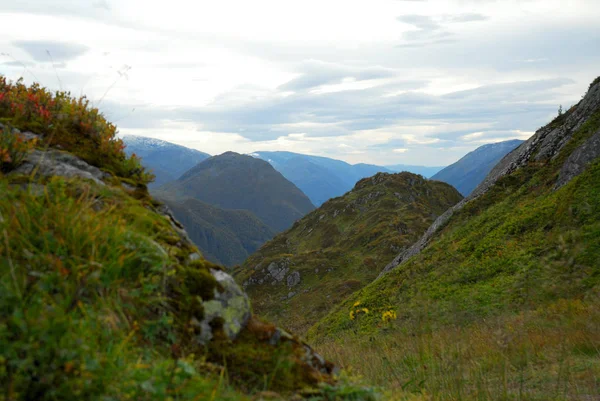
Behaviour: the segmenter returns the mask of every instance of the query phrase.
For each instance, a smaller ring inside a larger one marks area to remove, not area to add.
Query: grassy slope
[[[411,244],[423,233],[436,217],[462,198],[454,188],[444,183],[428,181],[411,173],[391,174],[380,173],[370,178],[359,181],[353,190],[341,197],[330,200],[298,222],[289,230],[279,235],[250,257],[236,272],[236,279],[241,283],[255,281],[245,288],[253,301],[255,312],[297,332],[304,332],[335,305],[352,293],[369,283],[376,277],[384,265],[401,249]],[[300,275],[300,284],[289,286],[286,278],[276,285],[272,285],[273,279],[265,276],[264,270],[273,262],[289,266],[288,276],[293,273]],[[288,300],[290,292],[296,293]]]
[[[556,158],[545,162],[532,163],[499,181],[489,192],[469,204],[454,216],[425,250],[354,295],[310,330],[310,338],[320,342],[323,351],[356,367],[374,381],[430,394],[436,399],[591,399],[600,392],[600,322],[598,313],[600,289],[600,163],[596,162],[581,175],[557,191],[553,189],[560,167],[572,151],[600,128],[600,112],[596,112],[579,130]],[[396,312],[397,319],[387,323],[381,318],[386,311]],[[355,312],[355,320],[350,319],[350,311]],[[365,307],[369,313],[356,311]]]
[[[53,95],[37,87],[11,86],[0,80],[0,120],[6,124],[28,122],[25,126],[43,134],[38,150],[57,143],[105,169],[111,174],[104,187],[87,180],[8,175],[17,163],[18,156],[29,148],[7,128],[0,137],[0,324],[0,400],[76,400],[87,399],[122,400],[248,400],[248,396],[264,390],[274,390],[288,396],[307,387],[317,401],[329,394],[372,399],[372,391],[330,384],[331,377],[309,368],[305,345],[290,337],[272,341],[276,327],[252,318],[234,342],[227,338],[223,327],[228,317],[211,321],[212,341],[203,347],[196,339],[203,329],[194,324],[205,315],[204,307],[222,288],[209,271],[220,268],[203,259],[192,261],[188,256],[198,250],[182,238],[168,219],[157,212],[159,204],[149,197],[144,184],[148,178],[135,159],[126,158],[118,141],[114,142],[114,129],[97,112],[63,94]],[[103,147],[86,148],[96,141],[103,141]],[[108,164],[103,166],[97,153],[107,158]]]
[[[191,239],[199,248],[208,260],[230,267],[242,263],[246,258],[274,236],[274,232],[249,211],[243,210],[228,210],[212,206],[192,198],[186,198],[179,200],[169,199],[167,194],[158,191],[155,195],[160,199],[165,201],[176,217],[186,229]]]

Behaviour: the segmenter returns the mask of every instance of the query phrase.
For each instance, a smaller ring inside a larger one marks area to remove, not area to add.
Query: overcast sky
[[[565,108],[577,102],[600,70],[600,0],[529,0],[217,0],[0,0],[0,72],[13,80],[23,76],[28,83],[35,80],[52,89],[63,89],[87,95],[123,133],[160,138],[216,155],[228,150],[246,153],[262,150],[283,150],[334,157],[353,163],[447,165],[482,144],[517,138],[526,139],[555,115],[560,104]]]

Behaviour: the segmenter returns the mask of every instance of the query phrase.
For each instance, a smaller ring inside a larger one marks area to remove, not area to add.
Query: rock
[[[71,154],[55,150],[50,150],[46,152],[38,150],[33,150],[26,158],[22,164],[9,174],[19,174],[30,175],[34,170],[38,176],[43,176],[47,177],[58,176],[69,178],[77,177],[91,180],[100,185],[105,185],[102,180],[109,176],[96,167],[90,165],[82,160]]]
[[[26,141],[29,141],[35,139],[39,139],[40,137],[41,136],[28,131],[19,133]]]
[[[555,189],[562,187],[574,178],[583,172],[586,166],[600,156],[600,129],[582,145],[573,152],[563,165],[559,174],[559,177],[556,184]]]
[[[155,208],[156,212],[161,215],[167,219],[183,241],[189,244],[192,244],[192,242],[184,228],[182,224],[177,221],[169,207],[164,204],[162,204]]]
[[[192,261],[200,260],[201,258],[200,254],[198,253],[193,253],[189,255],[189,260]]]
[[[287,296],[287,299],[291,299],[292,297],[296,295],[296,293],[294,292],[289,292]]]
[[[299,284],[301,280],[300,273],[297,271],[296,271],[288,275],[286,280],[287,282],[287,286],[289,287],[293,287]]]
[[[285,277],[285,276],[289,269],[288,267],[289,263],[288,258],[278,262],[271,262],[267,268],[269,275],[274,279],[274,283],[278,283],[282,281]]]
[[[246,325],[251,316],[250,303],[247,296],[230,275],[220,270],[210,269],[211,273],[223,288],[222,292],[215,288],[214,300],[203,302],[204,311],[202,320],[198,323],[202,330],[197,340],[202,344],[206,344],[213,338],[212,331],[210,324],[215,318],[220,318],[223,322],[223,329],[228,338],[233,340]]]

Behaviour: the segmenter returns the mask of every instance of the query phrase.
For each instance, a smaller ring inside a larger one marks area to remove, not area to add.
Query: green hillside
[[[391,174],[379,173],[372,177],[359,181],[352,190],[343,196],[332,199],[299,221],[289,230],[277,236],[249,258],[235,273],[236,280],[243,285],[253,301],[255,312],[299,333],[304,332],[343,299],[372,281],[396,254],[416,241],[439,215],[462,199],[458,192],[448,184],[429,181],[420,176],[409,173]]]
[[[145,185],[151,179],[135,158],[124,155],[122,142],[115,138],[116,129],[95,109],[89,108],[85,99],[71,99],[67,93],[51,93],[35,85],[30,87],[0,79],[0,271],[0,400],[191,400],[374,399],[373,392],[336,379],[333,366],[294,336],[253,316],[247,296],[222,268],[203,259],[178,222],[172,218],[164,206],[149,196]]]
[[[485,399],[572,400],[595,399],[600,392],[600,314],[600,120],[600,79],[596,79],[581,102],[540,130],[529,140],[500,162],[474,194],[456,207],[450,219],[390,265],[386,274],[349,298],[311,329],[309,338],[321,343],[321,349],[347,366],[351,365],[376,382],[410,390],[417,394],[429,394],[435,399]]]
[[[279,232],[288,228],[296,221],[315,208],[305,194],[273,168],[270,164],[262,160],[232,152],[227,152],[203,161],[183,174],[178,180],[162,186],[160,190],[168,193],[175,198],[191,197],[212,205],[227,209],[241,209],[250,211],[273,230]]]
[[[253,253],[262,245],[273,237],[275,233],[250,212],[243,210],[230,210],[218,208],[192,198],[185,198],[178,200],[169,197],[166,193],[158,191],[155,195],[169,206],[177,220],[184,226],[192,241],[201,250],[204,257],[209,261],[229,267],[242,263],[249,255]]]

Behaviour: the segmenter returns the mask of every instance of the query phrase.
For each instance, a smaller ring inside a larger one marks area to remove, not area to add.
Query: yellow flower
[[[356,307],[360,305],[361,303],[361,301],[358,301],[354,303],[353,307]]]
[[[393,320],[397,319],[397,315],[395,311],[393,310],[387,310],[389,311],[385,311],[382,315],[382,320],[387,323]]]

